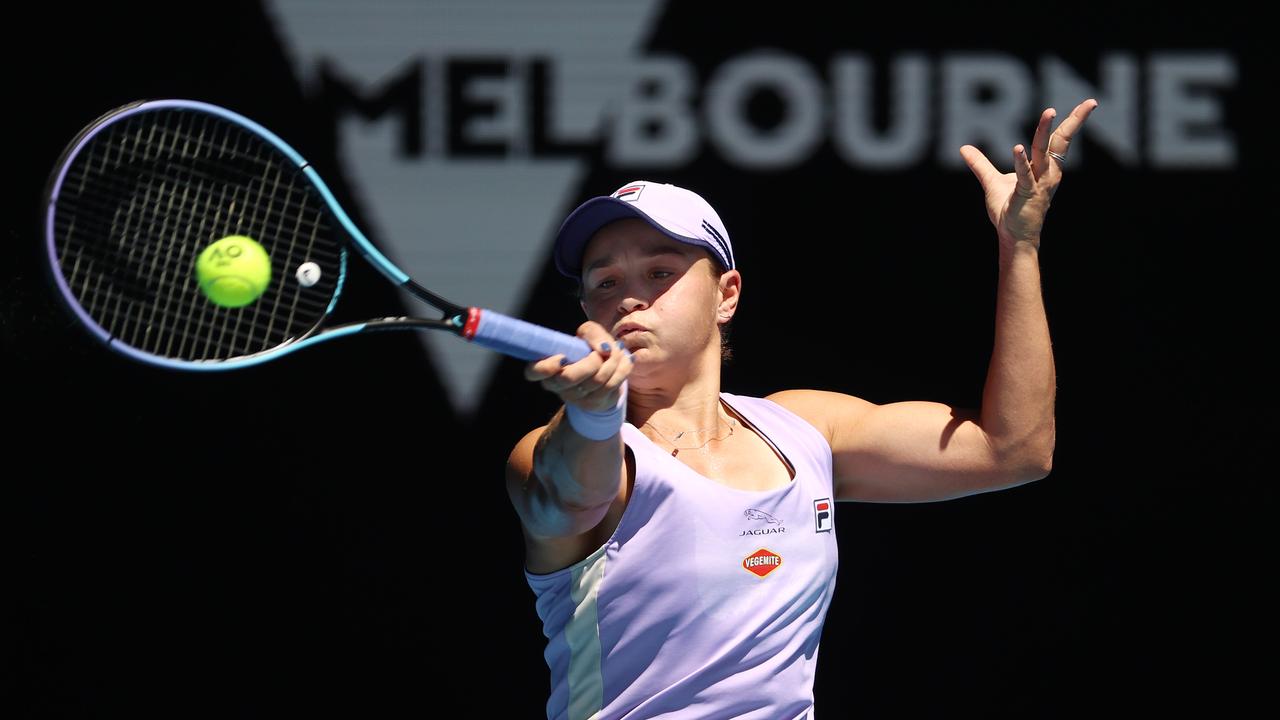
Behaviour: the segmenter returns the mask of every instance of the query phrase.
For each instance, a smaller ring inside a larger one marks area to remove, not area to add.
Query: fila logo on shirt
[[[828,532],[832,530],[834,519],[833,504],[829,498],[814,500],[815,532]]]

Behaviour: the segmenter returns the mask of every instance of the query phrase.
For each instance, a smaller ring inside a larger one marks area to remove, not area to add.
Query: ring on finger
[[[1065,164],[1066,160],[1065,155],[1057,153],[1051,150],[1046,149],[1047,154],[1054,158],[1061,163]]]

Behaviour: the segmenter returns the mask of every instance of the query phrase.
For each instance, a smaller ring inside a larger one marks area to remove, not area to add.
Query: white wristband
[[[611,411],[599,412],[583,410],[572,404],[565,404],[565,414],[572,428],[581,435],[592,440],[604,440],[612,437],[619,432],[624,421],[627,403],[627,384],[624,380],[617,405]]]

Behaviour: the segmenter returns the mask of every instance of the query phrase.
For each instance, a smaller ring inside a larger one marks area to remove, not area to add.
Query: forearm
[[[563,405],[553,418],[535,447],[533,469],[555,501],[566,506],[579,509],[593,507],[609,502],[617,496],[623,455],[621,432],[605,440],[592,440],[576,432],[566,419]]]
[[[995,448],[1009,463],[1012,471],[1021,476],[1042,477],[1050,467],[1054,443],[1054,410],[1056,374],[1040,280],[1038,248],[1030,243],[1020,242],[1009,247],[1001,246],[994,347],[984,390],[980,423]]]

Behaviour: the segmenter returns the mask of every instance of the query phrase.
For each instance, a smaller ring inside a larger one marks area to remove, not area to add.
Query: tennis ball
[[[230,308],[242,307],[255,301],[267,288],[271,279],[271,262],[266,250],[252,238],[241,235],[231,235],[216,241],[205,248],[196,259],[196,274],[200,288],[211,301],[220,306]]]

